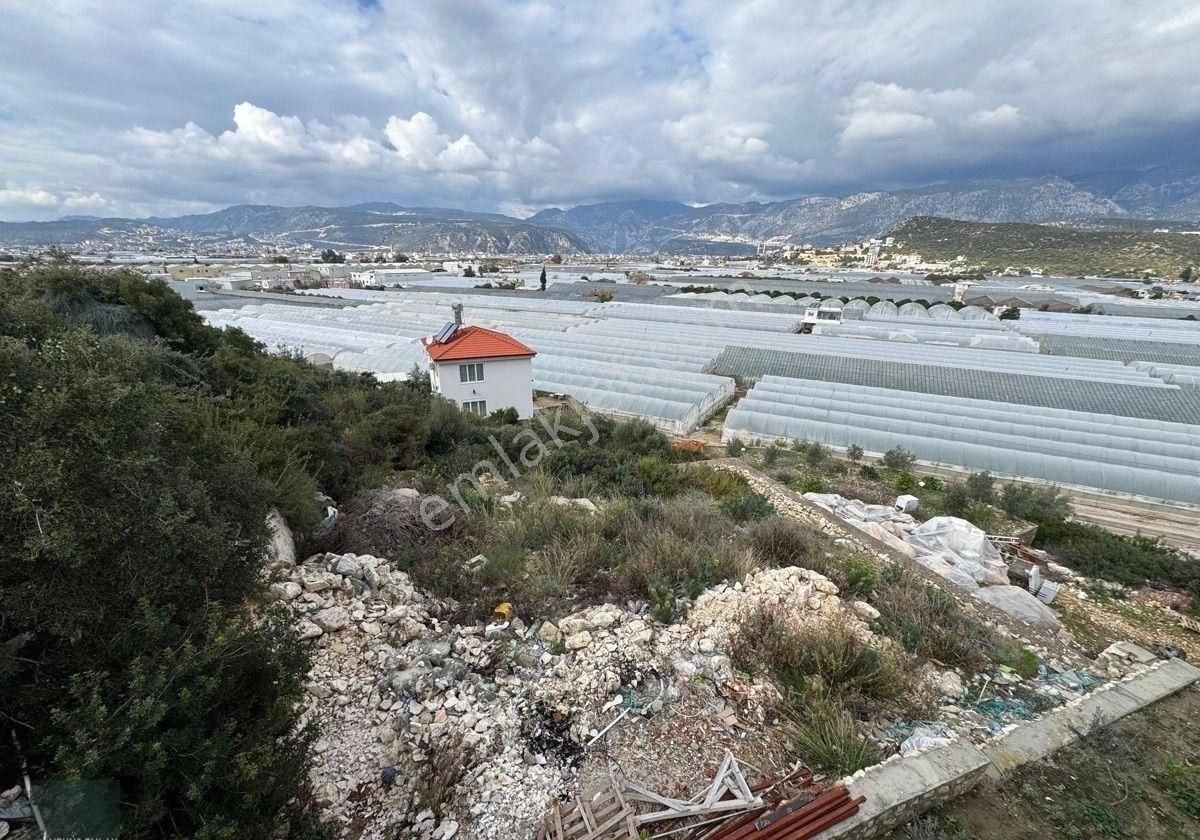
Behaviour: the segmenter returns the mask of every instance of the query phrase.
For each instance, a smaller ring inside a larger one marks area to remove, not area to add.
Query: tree
[[[853,462],[858,462],[862,459],[864,452],[860,446],[856,444],[851,444],[846,451],[846,455],[849,460]]]
[[[973,501],[989,504],[995,501],[996,496],[994,485],[995,481],[988,471],[976,473],[971,473],[966,480],[965,485],[968,494]]]
[[[0,513],[0,600],[4,605],[4,636],[17,642],[0,654],[0,689],[6,715],[21,722],[21,752],[0,749],[0,776],[12,779],[22,758],[38,780],[69,778],[115,779],[121,787],[123,837],[268,838],[303,782],[311,731],[297,725],[308,658],[290,623],[265,605],[259,578],[270,489],[230,435],[213,424],[213,414],[173,378],[196,370],[185,355],[124,336],[103,337],[54,315],[17,328],[44,331],[44,341],[13,333],[13,305],[7,300],[0,315],[6,337],[0,357],[4,381],[22,385],[6,392],[0,439],[0,483],[10,491]]]
[[[1003,309],[998,316],[1000,320],[1020,320],[1021,312],[1019,308],[1015,306],[1008,306]]]
[[[1186,282],[1192,280],[1194,275],[1194,269],[1192,265],[1187,265],[1179,274],[1179,279]]]
[[[916,458],[900,446],[896,446],[889,450],[883,455],[882,462],[883,466],[889,469],[899,472],[910,472],[915,465]]]
[[[540,290],[544,292],[546,289],[547,282],[547,278],[545,266],[543,266],[540,273],[539,282],[539,286]]]
[[[327,248],[320,252],[320,258],[323,263],[345,263],[346,259],[344,255],[331,248]]]
[[[554,254],[550,256],[549,261],[550,262],[557,265],[561,265],[564,261],[563,257],[559,254]]]
[[[468,264],[463,271],[463,276],[468,278],[472,278],[476,276],[476,272],[472,266]]]

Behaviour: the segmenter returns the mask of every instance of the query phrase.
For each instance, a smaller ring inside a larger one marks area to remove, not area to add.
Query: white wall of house
[[[466,409],[470,403],[482,400],[486,403],[486,414],[509,406],[515,408],[520,419],[528,419],[534,414],[531,358],[503,358],[499,359],[484,359],[430,363],[431,384],[434,390],[457,403]],[[460,365],[482,364],[483,381],[469,382],[461,381]]]

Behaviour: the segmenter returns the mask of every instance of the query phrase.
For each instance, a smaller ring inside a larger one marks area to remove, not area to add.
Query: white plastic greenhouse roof
[[[1117,493],[1200,504],[1200,434],[1188,424],[1156,423],[1153,429],[1127,418],[1049,409],[1030,411],[1000,403],[805,380],[765,377],[726,416],[724,438],[811,440],[842,448],[855,444],[876,455],[899,444],[922,461]],[[1130,434],[1130,426],[1147,431],[1145,436]]]

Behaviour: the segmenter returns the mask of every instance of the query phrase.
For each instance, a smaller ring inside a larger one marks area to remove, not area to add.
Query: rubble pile
[[[518,837],[530,833],[551,802],[571,786],[582,750],[625,714],[653,715],[691,692],[698,677],[740,702],[739,718],[762,721],[764,709],[778,697],[772,687],[735,674],[728,650],[739,622],[757,607],[775,606],[799,623],[838,616],[869,630],[837,597],[837,588],[821,575],[798,568],[760,570],[738,584],[719,586],[699,596],[686,620],[666,627],[639,613],[607,603],[528,627],[517,617],[488,624],[455,625],[446,620],[454,605],[418,592],[407,575],[376,556],[321,553],[295,564],[283,552],[274,557],[272,595],[295,611],[301,635],[315,644],[305,718],[320,725],[311,781],[319,806],[346,833],[365,830],[363,838],[380,837],[405,827],[418,837]]]

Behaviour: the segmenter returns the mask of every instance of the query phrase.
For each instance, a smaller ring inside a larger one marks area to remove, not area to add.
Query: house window
[[[472,363],[470,364],[459,364],[460,383],[464,383],[483,382],[483,363]]]
[[[486,400],[477,400],[475,401],[466,401],[461,403],[461,407],[463,411],[480,416],[487,416],[487,411]]]

